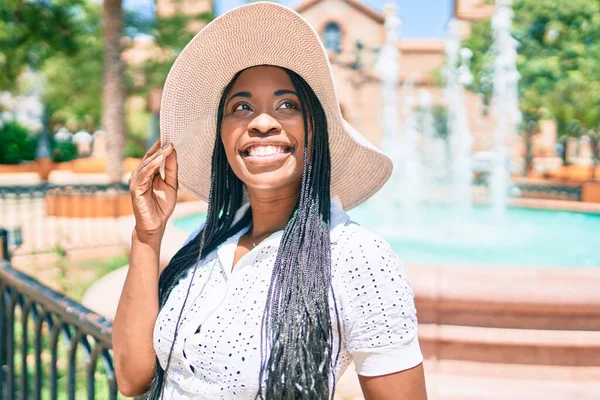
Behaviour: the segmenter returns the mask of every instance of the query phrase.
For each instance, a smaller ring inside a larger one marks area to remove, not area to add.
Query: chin
[[[249,190],[264,190],[268,191],[294,188],[294,190],[299,190],[302,180],[303,162],[298,163],[294,156],[291,156],[279,163],[263,165],[251,163],[239,156],[236,160],[237,167],[233,171]]]
[[[289,189],[293,188],[299,192],[302,180],[302,174],[292,173],[286,173],[283,171],[274,171],[270,172],[257,174],[247,174],[242,180],[249,190],[274,191]]]

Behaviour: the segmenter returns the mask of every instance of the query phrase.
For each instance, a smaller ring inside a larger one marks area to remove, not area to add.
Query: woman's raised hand
[[[158,234],[162,235],[168,219],[171,215],[176,205],[178,184],[177,169],[177,156],[173,145],[169,144],[162,149],[158,141],[148,150],[139,166],[133,171],[129,183],[133,208],[136,224],[135,229],[138,234],[147,234],[151,235]],[[165,166],[164,171],[164,180],[160,174],[160,168],[164,161]]]

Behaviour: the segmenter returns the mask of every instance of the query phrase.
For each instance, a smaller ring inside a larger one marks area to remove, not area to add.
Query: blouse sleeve
[[[346,347],[353,359],[357,374],[364,376],[377,376],[397,372],[415,367],[423,361],[417,334],[417,320],[412,287],[404,272],[402,264],[387,242],[357,225],[348,226],[349,239],[339,257],[338,266],[342,284],[342,310]]]

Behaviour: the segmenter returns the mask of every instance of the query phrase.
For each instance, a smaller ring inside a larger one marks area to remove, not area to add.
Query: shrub
[[[0,129],[0,164],[18,164],[24,161],[31,161],[35,159],[36,141],[36,137],[30,134],[29,130],[18,122],[12,121],[10,122],[5,122]]]
[[[77,158],[78,156],[76,145],[70,141],[66,142],[59,142],[52,140],[52,150],[51,155],[52,161],[57,162],[65,162],[70,161]]]

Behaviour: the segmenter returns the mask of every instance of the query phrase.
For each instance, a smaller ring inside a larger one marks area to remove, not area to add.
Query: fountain
[[[413,219],[418,217],[418,209],[422,201],[422,164],[419,149],[419,136],[417,116],[414,111],[415,104],[413,83],[407,79],[403,84],[402,90],[403,98],[403,117],[402,130],[398,124],[398,99],[397,92],[399,81],[399,66],[400,54],[397,48],[398,32],[401,22],[396,12],[395,4],[389,3],[385,7],[386,21],[385,19],[386,41],[381,50],[375,68],[381,79],[383,114],[382,123],[384,135],[381,145],[394,162],[395,167],[389,182],[378,197],[380,203],[399,205],[403,211],[404,217]]]
[[[403,104],[403,113],[404,117],[402,127],[402,134],[400,142],[401,157],[395,160],[401,177],[397,191],[403,191],[401,204],[406,218],[415,219],[419,219],[419,209],[423,202],[423,186],[425,179],[423,172],[422,157],[420,146],[421,133],[418,126],[418,113],[415,112],[415,106],[414,85],[412,81],[407,79],[404,84],[402,90],[404,99]]]
[[[421,137],[419,151],[421,152],[422,166],[422,172],[423,200],[428,201],[435,200],[443,195],[439,190],[447,181],[447,167],[446,169],[448,155],[446,149],[446,142],[436,127],[432,107],[432,95],[427,89],[420,89],[418,94],[419,98],[418,115],[418,129]]]
[[[490,198],[496,222],[503,221],[506,208],[506,203],[510,181],[509,171],[511,158],[508,149],[515,140],[518,132],[518,125],[521,120],[518,101],[518,83],[520,76],[516,67],[517,48],[518,42],[512,37],[511,32],[513,13],[511,6],[512,0],[497,0],[494,14],[492,18],[493,40],[492,51],[495,58],[493,66],[493,85],[492,112],[496,122],[496,127],[493,134],[493,163],[491,171],[490,188]]]
[[[460,49],[460,38],[458,28],[458,21],[452,20],[449,25],[449,36],[446,43],[446,49],[447,61],[445,71],[446,82],[445,97],[448,108],[448,121],[451,167],[451,185],[454,204],[459,209],[459,214],[463,217],[469,213],[472,205],[472,187],[473,177],[471,161],[472,157],[472,137],[469,127],[469,123],[465,103],[464,86],[470,84],[472,80],[472,76],[469,70],[469,63],[472,53],[467,49]]]
[[[401,22],[396,13],[394,4],[386,4],[385,8],[386,18],[385,22],[386,36],[386,42],[381,48],[375,68],[381,80],[381,88],[382,98],[387,100],[382,103],[383,111],[382,125],[383,129],[383,138],[381,143],[381,147],[387,150],[389,156],[395,161],[401,159],[401,147],[398,132],[397,107],[398,107],[397,90],[399,78],[399,66],[400,54],[396,45],[398,39],[397,35]],[[399,169],[395,168],[386,186],[381,192],[385,195],[380,196],[394,203],[401,201],[402,197],[397,189],[401,184],[401,177],[399,174]]]

